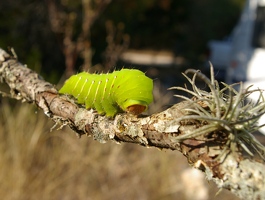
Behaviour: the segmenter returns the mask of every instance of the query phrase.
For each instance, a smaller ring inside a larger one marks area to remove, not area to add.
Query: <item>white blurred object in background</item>
[[[183,184],[184,192],[187,200],[208,200],[209,198],[208,189],[208,185],[206,185],[205,175],[200,171],[197,169],[193,168],[189,168],[185,170],[184,170],[181,176],[181,177]]]
[[[256,103],[258,99],[259,99],[261,94],[260,92],[262,92],[263,98],[265,98],[265,77],[263,80],[253,81],[249,81],[245,82],[243,86],[245,89],[251,86],[250,90],[254,90],[256,89],[261,91],[253,92],[249,97],[249,99],[254,103]],[[265,114],[263,114],[259,120],[258,123],[259,127],[260,126],[265,124]],[[265,126],[259,129],[260,132],[265,135]],[[262,70],[261,73],[264,73]],[[259,73],[258,71],[257,73]]]
[[[241,16],[237,24],[231,34],[228,41],[216,41],[213,43],[209,42],[210,54],[209,60],[213,65],[216,71],[225,71],[225,76],[218,79],[223,80],[228,84],[240,82],[244,82],[244,89],[253,84],[252,89],[257,88],[265,90],[265,0],[246,0],[245,6],[242,11]],[[254,102],[258,100],[259,96],[258,92],[254,92],[250,97]],[[259,122],[260,126],[265,123],[265,116],[262,116]],[[261,133],[265,134],[265,127],[260,129]],[[218,63],[222,63],[219,66]]]

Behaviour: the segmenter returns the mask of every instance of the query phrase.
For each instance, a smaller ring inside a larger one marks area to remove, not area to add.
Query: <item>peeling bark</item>
[[[227,136],[222,132],[216,132],[206,135],[177,142],[174,137],[188,133],[204,125],[194,121],[180,122],[180,118],[188,114],[184,109],[190,106],[190,101],[185,101],[181,102],[162,112],[149,116],[145,116],[137,117],[126,114],[119,114],[113,119],[98,115],[95,111],[85,109],[76,104],[68,97],[59,95],[56,88],[51,84],[42,79],[39,75],[20,63],[14,58],[0,48],[0,79],[7,83],[10,89],[11,97],[20,100],[35,104],[50,118],[59,126],[69,125],[79,136],[85,134],[102,143],[109,141],[136,143],[146,147],[156,147],[160,149],[168,149],[180,151],[183,155],[187,157],[188,162],[194,167],[204,171],[208,180],[213,180],[219,188],[224,188],[229,190],[238,196],[243,199],[265,199],[265,168],[264,161],[260,159],[246,155],[239,146],[236,152],[230,153],[223,150],[227,141]]]

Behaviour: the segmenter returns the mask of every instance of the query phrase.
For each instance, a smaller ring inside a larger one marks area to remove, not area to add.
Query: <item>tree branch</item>
[[[195,167],[205,172],[207,179],[212,180],[221,188],[225,188],[231,191],[241,198],[248,199],[265,199],[265,169],[264,160],[246,154],[241,144],[236,143],[235,148],[231,151],[228,141],[232,144],[231,133],[227,134],[226,130],[218,127],[218,131],[209,121],[199,115],[194,116],[190,111],[192,107],[199,108],[202,113],[207,111],[195,106],[203,103],[194,99],[195,104],[188,99],[171,107],[163,112],[148,116],[139,118],[125,114],[119,114],[113,119],[98,115],[95,111],[85,109],[76,104],[68,97],[59,95],[55,87],[51,84],[45,81],[37,74],[30,69],[20,63],[13,57],[6,53],[4,50],[0,49],[0,78],[10,87],[10,97],[36,104],[50,118],[59,126],[69,125],[79,136],[85,134],[100,142],[106,142],[110,140],[118,142],[127,142],[139,144],[146,147],[156,147],[160,149],[166,149],[177,150],[187,157],[189,163]],[[198,129],[200,134],[192,134]],[[218,120],[213,123],[218,124]]]

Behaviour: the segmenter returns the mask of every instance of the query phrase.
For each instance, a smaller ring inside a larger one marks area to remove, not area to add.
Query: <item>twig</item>
[[[265,199],[265,169],[264,160],[248,155],[256,152],[263,156],[261,151],[264,147],[248,132],[257,129],[254,125],[264,108],[263,103],[256,103],[254,107],[249,104],[242,104],[242,100],[249,94],[242,92],[236,93],[234,99],[233,90],[229,86],[225,85],[225,90],[217,90],[215,94],[206,92],[201,90],[194,85],[195,98],[190,99],[186,98],[183,102],[179,103],[164,111],[147,117],[137,117],[126,114],[119,114],[113,119],[101,116],[92,110],[86,110],[64,96],[59,95],[53,85],[45,81],[37,74],[20,63],[14,58],[0,48],[0,80],[3,80],[10,87],[11,97],[36,104],[50,118],[60,126],[69,125],[80,137],[83,133],[92,137],[100,142],[106,142],[110,140],[118,142],[129,142],[139,144],[146,147],[153,147],[177,150],[187,157],[189,163],[195,167],[205,172],[207,179],[212,180],[216,183],[218,187],[228,189],[241,198],[248,199]],[[230,90],[229,96],[222,96],[220,91]],[[214,87],[215,81],[205,81]],[[242,114],[236,107],[239,107],[246,115]],[[198,71],[194,74],[198,77]],[[245,150],[250,154],[244,154]],[[219,129],[214,125],[217,124]],[[200,97],[202,101],[198,101]],[[219,109],[218,113],[215,109]]]

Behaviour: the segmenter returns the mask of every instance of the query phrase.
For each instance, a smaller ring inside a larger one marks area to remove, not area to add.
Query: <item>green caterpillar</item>
[[[144,73],[139,70],[133,69],[123,69],[112,73],[104,74],[91,74],[86,72],[82,72],[78,74],[72,76],[67,80],[63,86],[58,93],[71,95],[76,98],[79,104],[84,104],[87,109],[91,108],[95,109],[100,114],[104,114],[109,117],[113,117],[116,113],[122,110],[133,114],[137,115],[141,113],[147,109],[149,104],[153,101],[153,97],[152,93],[153,87],[153,83],[152,79],[148,78]]]

